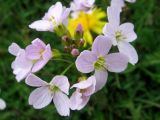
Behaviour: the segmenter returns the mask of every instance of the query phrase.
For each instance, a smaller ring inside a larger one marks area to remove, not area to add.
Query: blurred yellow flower
[[[91,44],[93,41],[93,37],[91,33],[91,31],[95,33],[100,34],[102,33],[102,29],[104,26],[106,22],[102,20],[106,17],[106,13],[100,9],[96,9],[96,8],[90,13],[80,12],[78,16],[79,17],[74,18],[70,18],[69,21],[68,28],[70,33],[73,38],[75,33],[75,32],[78,25],[81,24],[83,28],[84,32],[84,36],[83,37],[86,43],[87,43]]]

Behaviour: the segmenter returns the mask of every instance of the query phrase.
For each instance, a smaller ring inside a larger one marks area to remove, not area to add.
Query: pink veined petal
[[[92,81],[92,85],[86,89],[86,90],[83,94],[83,96],[90,96],[95,92],[96,80],[95,76],[92,76],[88,78],[88,81]]]
[[[111,6],[113,6],[120,10],[121,11],[122,11],[122,7],[126,6],[125,5],[125,4],[124,0],[111,0]]]
[[[35,109],[40,109],[45,107],[49,104],[51,103],[53,97],[51,93],[48,89],[48,87],[41,87],[36,89],[30,94],[29,99],[29,103],[31,106],[32,104]]]
[[[77,109],[78,110],[80,110],[86,106],[89,101],[90,97],[91,96],[82,96],[82,100],[81,105],[80,103]]]
[[[55,76],[50,83],[56,86],[63,92],[68,95],[69,93],[69,89],[70,85],[67,77],[62,75],[58,75],[60,76]]]
[[[0,110],[4,110],[6,107],[6,102],[2,99],[0,97]]]
[[[44,60],[48,61],[47,62],[51,59],[53,55],[52,56],[52,51],[49,43],[45,48],[45,51],[44,51],[42,56]]]
[[[40,59],[41,56],[40,51],[41,48],[39,48],[33,45],[28,45],[26,48],[26,54],[27,58],[31,60],[35,60]]]
[[[138,56],[137,52],[134,47],[130,44],[126,42],[120,42],[118,46],[120,52],[124,54],[129,58],[129,62],[134,65],[138,62]]]
[[[32,43],[34,45],[40,48],[44,48],[43,49],[47,46],[46,45],[41,39],[37,38],[33,40]]]
[[[93,52],[86,50],[82,52],[81,53],[77,58],[76,62],[76,66],[79,71],[83,73],[89,73],[93,71],[94,69],[94,62],[96,62],[97,58],[97,57]]]
[[[107,10],[107,14],[109,23],[113,25],[118,27],[120,24],[120,12],[122,12],[118,9],[115,8],[117,7],[112,6],[110,7],[108,7]]]
[[[120,32],[121,30],[126,38],[124,41],[129,42],[131,42],[137,39],[137,36],[135,32],[134,31],[134,25],[131,23],[125,23],[121,25],[120,24],[119,30],[120,28]]]
[[[37,87],[46,86],[48,83],[42,80],[38,77],[33,74],[32,74],[28,75],[28,76],[25,81],[27,85],[34,87]]]
[[[65,9],[62,16],[62,20],[63,26],[64,24],[67,28],[68,23],[68,19],[67,18],[69,15],[71,11],[71,9],[69,8],[65,8]]]
[[[105,85],[107,81],[108,76],[108,72],[105,70],[95,70],[96,84],[95,88],[95,92],[96,92],[102,89]]]
[[[54,7],[51,12],[50,10],[48,13],[55,18],[56,22],[60,22],[61,20],[62,13],[63,11],[63,7],[61,2],[57,2],[54,6]],[[58,11],[58,12],[57,13],[57,11]]]
[[[99,57],[99,56],[103,56],[107,55],[112,46],[112,42],[111,41],[108,37],[100,35],[100,36],[97,37],[93,43],[92,47],[92,51]]]
[[[76,90],[72,95],[70,98],[70,106],[71,110],[77,110],[77,109],[82,102],[82,98],[80,97],[82,97],[82,93],[81,93]]]
[[[46,20],[38,20],[29,25],[29,28],[34,29],[38,31],[53,31],[53,25],[51,24],[52,23]]]
[[[15,60],[12,64],[12,65],[13,72],[16,76],[17,81],[19,82],[26,77],[27,77],[27,76],[31,71],[31,69],[33,65],[32,60],[31,62],[28,58],[27,60],[25,52],[23,49],[21,49],[18,54],[18,55]]]
[[[15,43],[12,43],[9,47],[8,49],[9,53],[15,56],[17,56],[19,51],[20,51],[21,48]]]
[[[61,116],[69,116],[70,114],[70,102],[68,96],[61,92],[56,92],[54,96],[53,101],[58,112]]]
[[[71,88],[71,89],[74,88],[85,89],[89,87],[93,84],[92,78],[88,78],[90,79],[85,80],[73,85]]]
[[[108,71],[113,72],[118,72],[116,73],[122,72],[126,69],[128,64],[128,60],[127,56],[121,53],[113,53],[106,56],[106,69],[107,67]]]
[[[39,60],[33,65],[32,70],[33,73],[37,72],[43,68],[46,64],[48,61],[49,60],[45,60],[41,59]]]

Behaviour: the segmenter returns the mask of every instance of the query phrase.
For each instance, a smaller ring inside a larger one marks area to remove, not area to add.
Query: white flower
[[[6,102],[2,99],[0,97],[0,110],[4,110],[6,107]]]
[[[108,19],[109,22],[104,26],[103,31],[104,35],[108,37],[112,40],[112,44],[115,46],[118,46],[119,51],[127,56],[128,56],[129,60],[130,63],[134,65],[135,64],[138,62],[138,57],[137,53],[135,49],[130,43],[131,42],[132,42],[137,39],[137,36],[135,32],[134,31],[134,25],[131,23],[126,23],[120,24],[120,10],[115,8],[114,6],[110,6],[112,7],[108,7],[107,11]]]
[[[62,25],[67,25],[67,18],[70,12],[70,9],[68,8],[63,7],[61,3],[62,2],[57,2],[56,4],[51,6],[48,11],[42,19],[43,20],[38,20],[29,25],[30,28],[35,29],[38,31],[51,31],[51,32],[55,30],[53,29],[59,25],[64,24]]]

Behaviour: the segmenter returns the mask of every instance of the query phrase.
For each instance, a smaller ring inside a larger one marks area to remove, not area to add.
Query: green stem
[[[71,61],[63,59],[51,59],[54,61],[60,61],[68,63],[73,63]]]
[[[69,65],[61,74],[62,75],[63,75],[75,64],[73,63]]]

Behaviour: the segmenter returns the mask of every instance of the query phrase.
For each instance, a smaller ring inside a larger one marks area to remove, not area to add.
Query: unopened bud
[[[85,42],[83,39],[80,39],[79,45],[81,46],[79,47],[83,47]]]
[[[75,39],[79,39],[83,37],[83,28],[81,24],[78,24],[78,25],[75,32]]]
[[[79,55],[79,50],[75,48],[73,50],[72,48],[71,54],[75,57]]]

